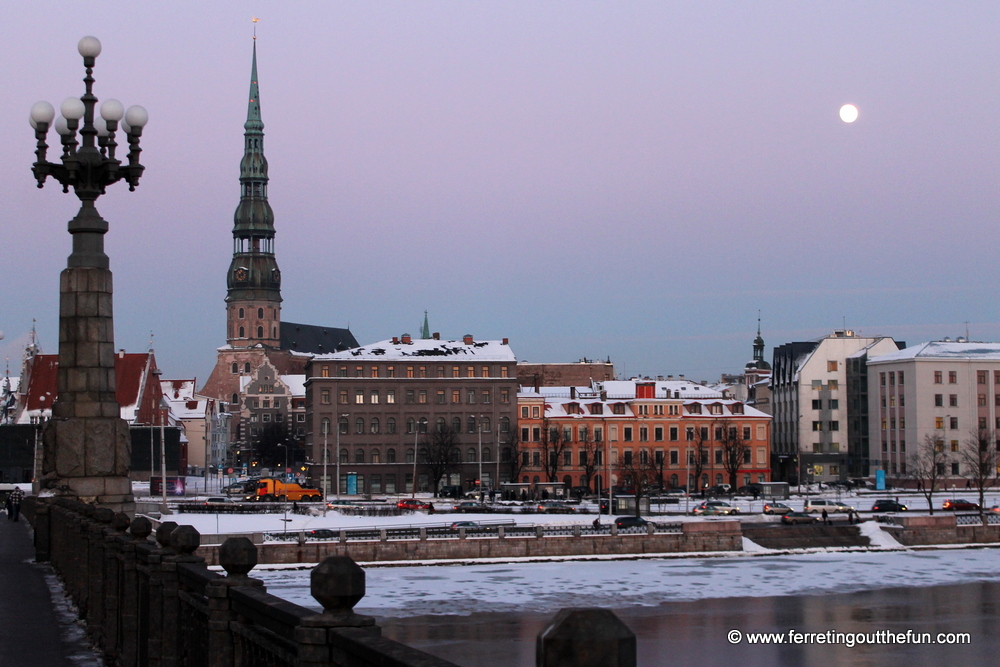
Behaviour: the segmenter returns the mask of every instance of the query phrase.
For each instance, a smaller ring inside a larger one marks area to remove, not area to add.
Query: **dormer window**
[[[721,415],[723,412],[723,406],[720,404],[713,404],[709,406],[708,405],[710,414],[717,415]]]
[[[565,408],[567,414],[580,414],[580,404],[576,403],[568,403]]]
[[[732,414],[744,414],[744,404],[740,403],[733,403],[730,409]]]
[[[622,415],[626,414],[626,407],[624,403],[616,403],[612,405],[612,413],[618,415]]]
[[[603,404],[599,403],[589,404],[590,413],[594,415],[598,415],[603,414]]]
[[[689,414],[702,414],[702,408],[701,404],[694,403],[686,406]]]

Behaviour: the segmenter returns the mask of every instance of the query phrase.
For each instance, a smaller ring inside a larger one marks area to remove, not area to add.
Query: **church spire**
[[[430,339],[432,338],[429,326],[428,317],[428,312],[429,311],[425,310],[423,323],[421,329],[421,339]]]
[[[234,241],[233,256],[227,279],[228,340],[230,345],[244,347],[260,344],[275,347],[279,346],[280,308],[280,274],[274,254],[274,238],[273,213],[267,198],[268,166],[263,147],[264,129],[260,107],[256,45],[254,39],[247,117],[244,127],[244,154],[240,166],[241,198],[234,215],[233,237]]]
[[[759,369],[770,369],[770,364],[764,360],[764,355],[765,343],[761,335],[761,325],[760,314],[758,311],[758,322],[757,335],[753,343],[753,360],[750,365]]]

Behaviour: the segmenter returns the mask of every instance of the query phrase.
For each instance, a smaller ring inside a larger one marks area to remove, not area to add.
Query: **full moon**
[[[858,117],[858,108],[851,104],[846,104],[840,108],[839,113],[841,120],[846,123],[853,123]]]

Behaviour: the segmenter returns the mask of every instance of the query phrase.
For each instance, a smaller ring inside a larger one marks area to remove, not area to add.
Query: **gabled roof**
[[[292,323],[287,321],[280,324],[280,349],[301,353],[312,354],[326,354],[356,348],[360,345],[349,329]]]
[[[918,359],[1000,361],[1000,343],[968,342],[932,341],[909,347],[899,351],[869,359],[869,363],[877,363]]]

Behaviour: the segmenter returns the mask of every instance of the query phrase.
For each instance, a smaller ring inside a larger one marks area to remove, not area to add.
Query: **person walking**
[[[15,487],[8,497],[8,502],[9,506],[8,515],[9,520],[18,523],[21,504],[24,496],[23,492],[19,487]]]
[[[826,509],[822,509],[822,521],[824,525],[830,525],[831,523],[829,520],[829,515]]]
[[[592,524],[594,529],[598,531],[601,527],[600,516],[596,517]]]

